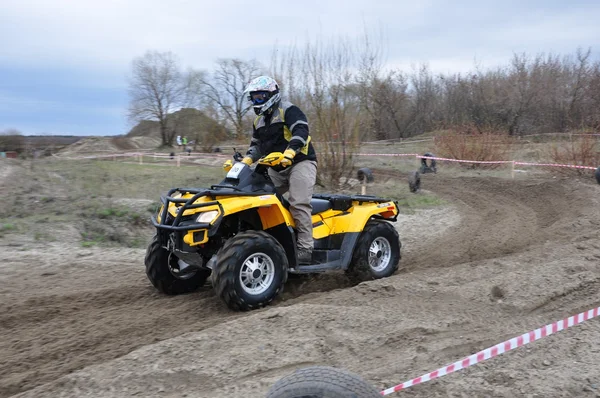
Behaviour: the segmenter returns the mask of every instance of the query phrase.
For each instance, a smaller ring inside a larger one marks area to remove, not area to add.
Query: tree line
[[[302,108],[309,118],[311,133],[318,141],[339,142],[408,138],[428,131],[466,126],[477,132],[493,132],[515,136],[526,134],[550,133],[584,129],[600,130],[600,61],[593,59],[591,50],[580,49],[569,55],[541,54],[534,55],[516,54],[503,65],[486,69],[476,65],[468,73],[434,74],[426,64],[418,66],[409,71],[385,68],[382,46],[368,36],[358,41],[339,40],[332,42],[319,41],[283,50],[276,49],[267,64],[254,60],[218,59],[212,71],[183,69],[174,53],[150,51],[133,61],[129,89],[130,100],[129,115],[133,121],[153,120],[159,123],[163,145],[172,145],[177,132],[198,130],[209,131],[204,137],[221,132],[222,137],[245,137],[251,128],[252,114],[243,92],[247,82],[261,74],[271,74],[280,83],[284,96]],[[189,120],[193,112],[175,112],[187,108],[199,109],[204,116],[196,122]],[[331,148],[332,154],[341,148]]]

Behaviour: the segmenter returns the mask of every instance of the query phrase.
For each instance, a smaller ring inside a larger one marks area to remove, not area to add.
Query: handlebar
[[[241,161],[243,159],[243,155],[238,151],[237,152],[236,148],[233,148],[234,152],[233,159],[237,162]]]

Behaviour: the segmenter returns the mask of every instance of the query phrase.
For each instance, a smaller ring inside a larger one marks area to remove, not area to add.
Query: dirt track
[[[424,177],[422,185],[445,199],[451,206],[403,217],[398,226],[404,245],[403,270],[391,278],[350,287],[343,274],[292,280],[282,300],[269,309],[241,314],[231,313],[221,305],[208,286],[194,294],[172,298],[155,293],[145,278],[140,250],[79,249],[67,230],[62,243],[29,248],[35,244],[12,237],[1,240],[0,269],[0,398],[35,388],[22,396],[183,396],[262,396],[270,384],[293,369],[310,364],[330,364],[357,372],[379,387],[386,387],[419,375],[512,336],[600,303],[600,186],[586,182],[552,179],[512,181],[494,178],[453,178],[440,175]],[[600,385],[597,341],[600,336],[600,323],[593,321],[459,374],[411,389],[412,396],[596,396],[596,384]]]

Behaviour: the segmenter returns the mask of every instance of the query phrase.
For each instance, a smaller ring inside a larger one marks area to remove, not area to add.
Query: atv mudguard
[[[305,267],[306,272],[316,272],[331,269],[347,269],[351,262],[358,239],[368,221],[372,218],[384,219],[395,222],[398,212],[398,206],[396,202],[380,198],[357,195],[353,196],[320,194],[312,196],[315,198],[331,200],[332,204],[332,209],[313,215],[313,236],[315,240],[314,248],[317,255],[322,251],[321,264]]]
[[[290,212],[283,205],[275,194],[267,194],[253,197],[218,198],[222,205],[226,216],[254,210],[260,219],[262,229],[274,237],[282,246],[287,256],[289,266],[293,268],[296,264],[296,237],[294,231],[295,224]]]

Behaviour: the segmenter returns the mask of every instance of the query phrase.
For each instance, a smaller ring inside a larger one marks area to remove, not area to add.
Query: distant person
[[[182,139],[183,150],[185,151],[187,146],[188,140],[187,141],[187,137],[184,136]]]
[[[182,139],[180,135],[177,135],[176,140],[177,146],[181,146],[182,144]]]

